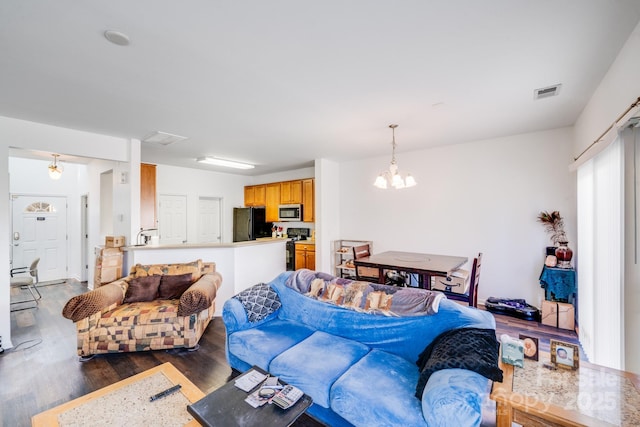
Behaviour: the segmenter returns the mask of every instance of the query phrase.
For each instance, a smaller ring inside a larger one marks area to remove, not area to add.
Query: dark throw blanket
[[[495,381],[502,382],[503,374],[498,365],[499,344],[493,329],[468,328],[460,328],[444,332],[433,340],[419,356],[417,364],[421,372],[416,389],[416,398],[421,399],[426,384],[431,375],[438,370],[452,368],[461,368],[470,370],[480,374],[489,379]]]

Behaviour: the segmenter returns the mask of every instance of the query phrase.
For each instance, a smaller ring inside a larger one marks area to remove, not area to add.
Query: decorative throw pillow
[[[416,362],[421,372],[416,389],[416,398],[421,399],[426,384],[430,376],[435,372],[442,369],[455,368],[467,369],[478,373],[491,380],[501,382],[503,378],[503,372],[498,366],[498,356],[499,344],[493,329],[470,328],[459,328],[443,332],[431,342],[421,354]]]
[[[133,278],[129,283],[123,303],[144,302],[156,299],[162,275],[153,275],[151,276]]]
[[[185,290],[186,291],[192,284],[192,273],[186,273],[188,274],[174,275],[163,275],[160,281],[158,292],[158,299],[179,299]]]

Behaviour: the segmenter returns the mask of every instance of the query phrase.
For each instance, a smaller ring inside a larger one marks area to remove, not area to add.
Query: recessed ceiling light
[[[198,162],[212,165],[221,166],[240,169],[254,169],[255,165],[247,163],[240,162],[223,159],[212,157],[202,157],[196,159]]]
[[[121,32],[113,30],[106,30],[104,33],[105,38],[112,43],[121,46],[127,46],[130,44],[130,40],[128,36]]]

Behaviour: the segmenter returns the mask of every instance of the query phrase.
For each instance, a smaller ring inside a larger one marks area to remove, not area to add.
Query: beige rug
[[[183,426],[194,419],[187,411],[186,406],[191,403],[180,390],[150,403],[150,397],[155,394],[167,389],[174,385],[161,371],[153,375],[123,387],[64,412],[58,415],[58,422],[61,427],[82,427],[89,426],[96,427],[117,425],[122,426],[139,426],[143,427],[154,425],[166,427],[173,426]]]

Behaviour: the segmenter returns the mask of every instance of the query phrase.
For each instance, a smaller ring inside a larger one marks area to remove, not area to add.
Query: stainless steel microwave
[[[302,221],[302,204],[290,204],[288,205],[279,205],[279,221]]]

